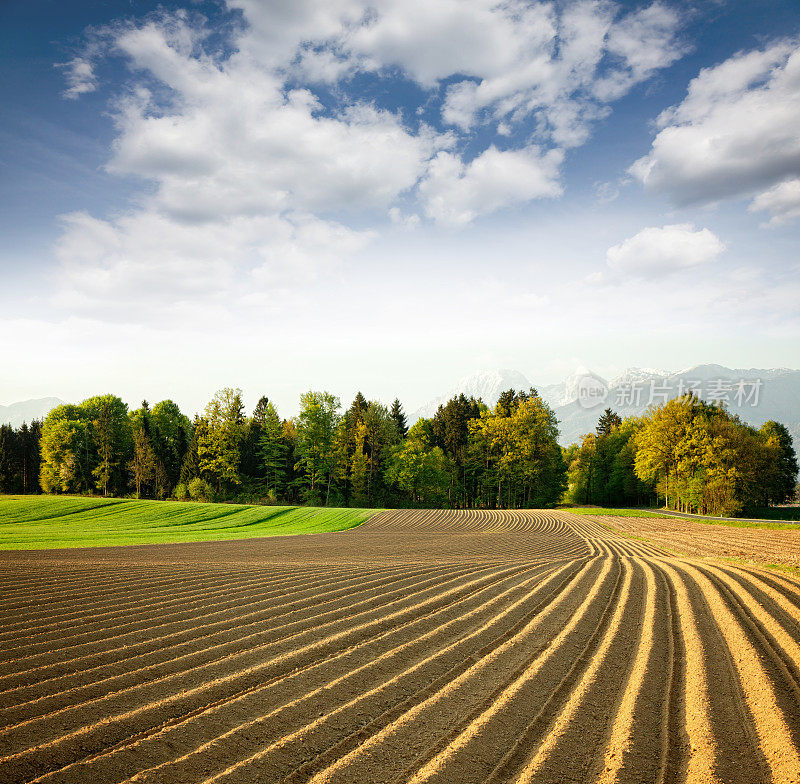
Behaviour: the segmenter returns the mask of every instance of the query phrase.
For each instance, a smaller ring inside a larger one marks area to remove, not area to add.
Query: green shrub
[[[175,488],[173,492],[174,498],[178,500],[185,501],[189,499],[189,492],[186,484],[182,483],[178,483]]]
[[[188,489],[188,493],[192,500],[196,501],[209,502],[214,499],[214,492],[210,484],[206,481],[198,477],[196,477],[189,482]]]

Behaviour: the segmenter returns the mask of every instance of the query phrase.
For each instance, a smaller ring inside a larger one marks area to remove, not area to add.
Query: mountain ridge
[[[678,371],[632,367],[616,375],[609,381],[585,368],[581,368],[561,382],[539,386],[517,370],[506,369],[481,372],[464,378],[453,387],[448,395],[437,397],[417,409],[408,419],[412,423],[422,417],[431,418],[439,406],[458,393],[480,398],[491,407],[496,404],[498,395],[507,388],[522,389],[534,387],[555,412],[559,420],[560,442],[565,446],[579,440],[581,436],[594,431],[597,420],[604,409],[609,406],[624,417],[642,415],[651,404],[660,403],[693,389],[705,399],[720,399],[745,422],[757,427],[771,419],[785,424],[793,436],[796,450],[800,451],[800,370],[788,368],[730,368],[717,364],[709,363],[694,366]],[[593,387],[596,394],[588,402],[580,397],[584,387]]]
[[[35,419],[41,420],[56,406],[64,404],[64,401],[56,397],[46,397],[12,403],[4,406],[0,405],[0,425],[7,424],[18,429],[23,423],[29,424]]]

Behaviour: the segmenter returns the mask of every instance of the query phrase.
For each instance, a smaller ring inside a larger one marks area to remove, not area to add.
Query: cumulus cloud
[[[773,216],[767,225],[778,226],[800,217],[800,179],[795,178],[784,181],[757,195],[750,204],[749,210],[753,212],[766,211]]]
[[[706,228],[698,230],[691,224],[675,224],[661,227],[648,227],[620,243],[609,248],[606,254],[607,264],[613,272],[623,276],[645,278],[659,277],[679,270],[703,265],[713,260],[724,250],[725,246],[716,235]],[[599,282],[596,273],[589,282]]]
[[[274,63],[291,64],[301,76],[314,80],[334,82],[359,70],[381,74],[397,69],[427,90],[436,88],[446,79],[448,84],[441,110],[444,121],[466,132],[480,123],[495,122],[505,130],[534,115],[539,122],[539,134],[561,145],[576,146],[585,142],[592,121],[606,115],[607,105],[682,56],[687,48],[679,37],[680,16],[661,1],[623,14],[620,5],[606,0],[579,0],[561,7],[549,2],[469,0],[374,0],[368,4],[354,0],[332,0],[322,6],[308,1],[264,4],[254,0],[228,0],[228,6],[242,10],[250,27],[240,42],[240,47]]]
[[[440,152],[432,162],[428,174],[419,187],[426,215],[442,225],[459,226],[468,223],[477,216],[498,210],[511,204],[560,195],[562,189],[558,179],[558,170],[564,154],[558,149],[543,153],[536,147],[519,150],[501,151],[492,146],[468,164],[464,164],[458,157],[448,152]]]
[[[791,198],[792,185],[775,190],[782,183],[797,179],[800,172],[800,46],[797,41],[783,41],[761,50],[738,54],[717,66],[703,70],[690,84],[686,98],[678,105],[662,113],[658,121],[660,129],[648,154],[634,163],[630,171],[649,191],[668,194],[676,204],[684,205],[763,193],[754,203],[754,209],[778,210],[775,214],[780,220],[790,217],[785,208],[786,198]]]
[[[67,216],[57,252],[62,266],[60,302],[85,309],[123,301],[125,292],[140,292],[147,308],[168,304],[160,292],[170,288],[186,299],[251,289],[253,301],[269,286],[288,286],[294,268],[299,286],[307,275],[321,275],[361,249],[387,220],[413,230],[422,218],[454,228],[499,210],[562,194],[560,171],[567,149],[585,142],[592,122],[609,111],[608,104],[681,55],[677,16],[659,2],[630,12],[607,0],[580,0],[562,7],[546,2],[471,0],[336,0],[322,4],[311,0],[226,0],[227,10],[242,13],[229,27],[212,31],[203,17],[187,10],[163,11],[91,32],[85,53],[65,67],[68,98],[97,89],[96,66],[102,56],[121,57],[131,74],[110,105],[117,131],[106,167],[110,173],[138,179],[143,183],[135,208],[107,221],[80,212]],[[348,78],[367,71],[376,79],[413,80],[445,119],[437,128],[351,95]],[[465,144],[478,124],[495,122],[502,150],[484,134],[476,147]],[[533,116],[534,133],[516,133]],[[149,290],[159,274],[171,283]]]
[[[612,59],[616,59],[619,65],[595,81],[592,87],[593,95],[602,100],[614,100],[626,94],[632,86],[648,79],[657,71],[670,65],[687,52],[687,47],[676,35],[679,24],[679,18],[674,10],[658,2],[630,13],[611,26],[608,32],[606,45],[608,54]]]
[[[476,68],[464,70],[475,79],[459,81],[448,87],[443,113],[445,120],[465,130],[486,119],[515,124],[532,115],[538,119],[542,135],[565,147],[573,147],[584,143],[589,135],[591,122],[608,114],[607,103],[623,96],[635,85],[651,77],[654,72],[671,64],[685,53],[686,49],[678,39],[679,18],[675,12],[659,3],[619,16],[619,9],[612,4],[592,1],[571,4],[558,16],[551,5],[528,6],[518,19],[515,5],[494,6],[494,14],[509,13],[512,30],[502,47],[505,61],[484,69]]]

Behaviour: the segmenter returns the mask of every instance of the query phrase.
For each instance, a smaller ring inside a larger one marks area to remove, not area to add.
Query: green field
[[[380,510],[266,506],[181,502],[173,502],[53,496],[0,496],[0,550],[18,550],[232,540],[258,537],[318,533],[345,530],[359,525]]]

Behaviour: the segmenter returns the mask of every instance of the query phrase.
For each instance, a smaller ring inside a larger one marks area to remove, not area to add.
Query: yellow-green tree
[[[336,437],[340,421],[338,412],[340,408],[340,399],[327,392],[309,391],[301,396],[301,410],[295,421],[297,437],[296,445],[298,460],[295,468],[303,473],[306,483],[306,501],[328,504],[337,461]]]
[[[197,442],[200,476],[216,486],[218,492],[224,489],[230,489],[240,484],[239,468],[242,442],[245,423],[241,389],[224,388],[216,393],[206,407],[204,419],[206,426],[198,436]]]

